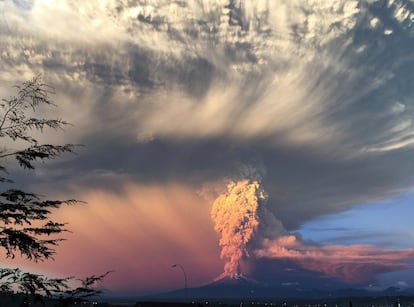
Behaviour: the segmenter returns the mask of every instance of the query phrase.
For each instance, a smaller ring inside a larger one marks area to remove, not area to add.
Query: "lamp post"
[[[187,276],[183,266],[182,265],[177,263],[178,264],[175,264],[171,265],[171,268],[175,268],[178,267],[182,270],[184,277],[184,281],[185,289],[187,289]]]

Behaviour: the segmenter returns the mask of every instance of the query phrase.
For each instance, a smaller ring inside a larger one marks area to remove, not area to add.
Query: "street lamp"
[[[175,268],[178,267],[182,270],[184,277],[184,281],[185,289],[187,289],[187,276],[183,266],[182,265],[177,263],[178,264],[175,264],[171,265],[171,268]]]

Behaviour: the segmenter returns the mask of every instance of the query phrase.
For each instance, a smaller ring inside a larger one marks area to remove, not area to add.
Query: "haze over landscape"
[[[15,94],[12,86],[40,74],[45,82],[54,88],[55,112],[44,115],[61,118],[73,124],[63,132],[46,132],[38,137],[48,142],[83,144],[75,154],[39,166],[29,175],[10,162],[9,171],[20,185],[29,190],[59,198],[76,198],[86,201],[85,205],[61,208],[54,213],[58,220],[67,221],[70,231],[57,249],[55,260],[38,263],[7,259],[3,263],[54,276],[84,276],[114,270],[100,285],[113,295],[158,293],[183,288],[183,275],[172,264],[181,264],[187,274],[189,287],[197,287],[228,278],[245,278],[258,283],[290,289],[335,289],[351,287],[380,291],[393,285],[402,289],[414,288],[414,206],[414,77],[414,2],[410,0],[233,0],[155,0],[151,1],[107,0],[93,1],[71,0],[0,0],[0,98]]]

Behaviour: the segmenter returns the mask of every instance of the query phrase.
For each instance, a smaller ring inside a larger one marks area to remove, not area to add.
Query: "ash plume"
[[[321,245],[302,240],[300,234],[289,232],[278,218],[267,208],[268,196],[261,184],[261,172],[254,168],[242,167],[240,173],[243,179],[235,179],[228,182],[226,191],[217,197],[213,203],[211,211],[215,231],[220,235],[219,244],[221,248],[221,257],[225,262],[224,271],[217,279],[226,278],[237,278],[245,276],[241,270],[240,265],[247,262],[251,265],[256,260],[263,258],[288,261],[306,270],[316,272],[325,277],[336,279],[347,283],[354,284],[368,281],[378,274],[406,269],[414,258],[414,249],[384,249],[369,245]]]
[[[221,258],[225,260],[224,273],[219,277],[229,277],[233,278],[241,275],[240,267],[240,263],[244,258],[249,257],[248,246],[249,242],[253,239],[259,227],[260,222],[259,215],[259,211],[260,207],[265,205],[267,199],[267,195],[261,186],[259,180],[242,179],[237,181],[231,181],[227,186],[227,191],[218,197],[212,205],[211,216],[214,222],[214,227],[220,238],[219,243],[221,247]]]

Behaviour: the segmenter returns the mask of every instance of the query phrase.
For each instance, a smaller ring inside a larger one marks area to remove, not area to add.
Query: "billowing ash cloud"
[[[377,274],[398,271],[411,268],[411,264],[414,259],[414,249],[389,250],[367,245],[325,245],[321,246],[317,245],[312,245],[302,241],[294,235],[288,235],[271,240],[266,239],[261,242],[262,247],[255,251],[255,256],[259,258],[265,258],[290,261],[299,266],[307,270],[321,273],[325,276],[346,282],[360,284],[372,280]]]
[[[246,179],[233,180],[228,183],[227,190],[216,199],[212,206],[211,214],[216,230],[220,238],[219,243],[222,249],[221,256],[225,262],[223,274],[218,278],[225,277],[236,278],[241,275],[247,273],[240,270],[241,262],[253,262],[258,259],[263,258],[288,261],[306,270],[317,272],[326,277],[333,278],[348,283],[362,283],[370,280],[379,273],[392,272],[410,268],[410,264],[414,259],[414,249],[389,250],[367,245],[318,245],[302,241],[299,235],[290,233],[284,228],[282,223],[267,209],[266,203],[268,197],[263,187],[259,176]]]
[[[211,214],[214,223],[214,227],[220,237],[219,243],[222,249],[221,256],[225,260],[224,272],[224,276],[235,277],[241,274],[240,268],[240,264],[245,258],[249,256],[247,245],[254,237],[258,229],[260,221],[259,220],[258,212],[265,201],[267,197],[263,189],[260,185],[259,181],[242,180],[230,182],[227,186],[227,191],[216,199],[212,205]]]

